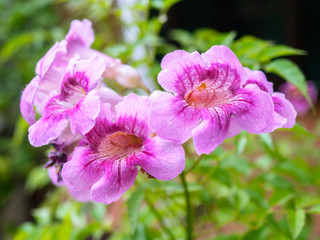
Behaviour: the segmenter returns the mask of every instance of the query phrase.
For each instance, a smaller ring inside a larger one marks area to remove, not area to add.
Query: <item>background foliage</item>
[[[292,55],[305,55],[305,51],[250,36],[237,37],[236,32],[219,32],[213,29],[203,28],[190,32],[180,29],[170,31],[167,38],[159,37],[160,29],[167,19],[167,12],[177,0],[164,0],[138,1],[130,7],[134,21],[126,22],[123,18],[123,11],[129,10],[125,6],[121,8],[112,0],[72,0],[66,1],[44,0],[16,1],[0,0],[0,73],[2,86],[0,90],[0,225],[0,239],[32,239],[184,239],[186,222],[184,187],[178,179],[167,182],[148,178],[140,173],[135,185],[116,203],[107,206],[96,203],[79,203],[72,199],[64,188],[54,187],[43,169],[48,149],[31,147],[27,140],[27,123],[20,117],[18,105],[22,89],[35,75],[34,70],[36,63],[55,42],[64,38],[72,19],[88,18],[93,21],[96,37],[93,47],[136,67],[143,73],[147,86],[152,90],[157,89],[156,77],[160,69],[159,63],[163,55],[175,49],[204,52],[213,45],[220,44],[230,46],[244,66],[277,75],[294,84],[307,96],[304,75],[296,64],[286,57]],[[194,153],[191,142],[185,143],[185,148],[189,153],[185,172],[192,205],[192,220],[194,224],[194,236],[198,239],[234,240],[239,239],[290,239],[318,239],[317,224],[320,212],[319,177],[320,173],[319,154],[320,119],[315,115],[308,115],[291,130],[283,129],[271,134],[253,135],[243,132],[236,137],[226,141],[210,155],[197,157]],[[137,33],[134,39],[127,40],[123,33],[128,28],[135,28]],[[125,95],[128,91],[115,84],[111,86]]]

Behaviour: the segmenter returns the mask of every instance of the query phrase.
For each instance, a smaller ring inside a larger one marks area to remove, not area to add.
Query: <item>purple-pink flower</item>
[[[103,61],[99,57],[95,56],[87,60],[78,60],[78,57],[71,59],[68,66],[62,81],[60,90],[58,94],[49,99],[45,107],[44,108],[42,117],[34,124],[29,127],[29,141],[34,146],[41,146],[49,143],[59,137],[67,128],[70,123],[71,132],[75,135],[78,134],[86,134],[94,126],[96,117],[98,116],[100,108],[100,98],[95,89],[98,85],[102,74],[105,68]]]
[[[162,69],[158,76],[158,82],[167,92],[160,93],[152,103],[150,118],[150,124],[152,129],[156,132],[159,137],[176,141],[182,143],[193,137],[195,149],[198,154],[206,153],[207,154],[213,151],[224,139],[238,134],[242,129],[252,133],[264,133],[274,122],[274,105],[271,96],[267,91],[263,91],[254,84],[244,85],[248,78],[246,71],[232,51],[227,46],[214,46],[201,55],[197,52],[190,53],[180,50],[167,54],[162,61],[161,65]]]
[[[105,104],[101,105],[100,114],[96,120],[96,124],[93,129],[85,135],[81,145],[75,148],[72,158],[63,166],[62,173],[63,180],[67,182],[77,191],[90,191],[93,200],[107,204],[118,200],[124,192],[128,190],[133,184],[138,173],[138,166],[152,176],[161,180],[169,180],[174,178],[184,170],[184,151],[181,145],[175,142],[168,140],[164,140],[153,134],[148,124],[150,105],[150,101],[148,97],[139,97],[133,94],[129,94],[123,101],[116,105],[113,111],[109,104]]]
[[[286,97],[292,104],[299,115],[304,115],[309,111],[310,107],[310,106],[307,100],[300,91],[300,90],[296,88],[293,84],[287,82],[279,86],[279,90],[284,93]],[[310,98],[313,103],[316,103],[318,94],[318,92],[317,88],[312,81],[307,81],[307,92]]]
[[[35,121],[35,113],[34,106],[36,107],[36,111],[41,115],[43,114],[44,108],[48,100],[57,93],[70,60],[77,55],[82,59],[88,59],[98,55],[103,61],[105,66],[102,76],[119,81],[119,83],[127,87],[134,87],[139,86],[142,82],[139,74],[133,67],[121,63],[120,59],[115,59],[91,48],[90,47],[94,40],[94,35],[91,22],[85,19],[82,21],[76,20],[72,21],[70,29],[65,39],[55,44],[54,45],[37,64],[36,69],[37,76],[27,85],[22,94],[20,105],[22,115],[29,124],[33,124]]]

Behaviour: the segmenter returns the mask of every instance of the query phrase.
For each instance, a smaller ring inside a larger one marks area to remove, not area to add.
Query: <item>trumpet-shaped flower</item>
[[[296,88],[293,84],[289,83],[282,83],[284,84],[280,85],[279,90],[284,93],[286,97],[292,104],[299,115],[304,115],[309,111],[310,107],[310,106],[307,100],[300,91],[300,90]],[[317,100],[318,92],[317,88],[312,81],[307,81],[307,92],[312,102],[315,103]]]
[[[82,21],[76,20],[72,21],[69,31],[64,40],[55,44],[54,45],[37,64],[36,69],[37,76],[27,85],[22,94],[20,105],[22,115],[30,125],[35,122],[35,113],[34,106],[36,106],[37,112],[42,115],[47,102],[50,98],[58,92],[70,59],[77,55],[82,59],[88,59],[94,56],[98,56],[104,61],[105,68],[102,76],[119,81],[119,83],[127,87],[134,87],[138,86],[142,83],[138,72],[133,67],[121,63],[120,59],[115,59],[109,56],[91,48],[90,47],[94,40],[94,35],[91,22],[85,19]]]
[[[150,115],[150,125],[159,137],[166,139],[174,140],[182,143],[193,136],[195,149],[198,154],[209,153],[222,143],[225,138],[236,135],[242,129],[252,133],[260,133],[267,129],[273,121],[273,104],[270,95],[254,86],[243,87],[242,85],[247,81],[247,74],[240,62],[231,50],[224,46],[214,46],[201,55],[197,52],[189,53],[185,51],[175,51],[166,55],[162,61],[161,65],[162,69],[158,76],[158,82],[165,90],[174,94],[165,92],[158,94],[152,104]]]
[[[67,128],[68,124],[70,124],[71,132],[74,134],[85,134],[94,126],[96,117],[98,116],[100,108],[100,99],[97,93],[94,89],[98,85],[101,75],[104,70],[104,62],[98,57],[93,57],[88,60],[80,60],[79,62],[76,56],[70,62],[61,84],[60,93],[49,99],[42,116],[36,123],[30,126],[29,131],[29,141],[34,146],[42,146],[59,137]]]
[[[181,145],[175,142],[162,139],[156,136],[152,137],[152,132],[148,124],[148,118],[150,106],[150,100],[146,97],[139,97],[133,94],[129,94],[122,102],[115,106],[114,112],[109,104],[102,104],[99,117],[96,120],[96,124],[93,129],[84,136],[84,142],[87,144],[75,148],[72,158],[64,166],[62,170],[62,179],[67,182],[77,191],[90,191],[93,200],[107,204],[118,200],[124,192],[128,190],[133,184],[137,175],[139,166],[150,175],[161,180],[169,180],[174,178],[183,171],[185,158],[184,151]]]

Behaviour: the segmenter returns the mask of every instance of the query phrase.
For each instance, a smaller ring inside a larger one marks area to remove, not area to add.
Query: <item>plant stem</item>
[[[193,238],[193,219],[192,208],[190,199],[190,195],[188,189],[187,183],[185,179],[185,174],[183,171],[180,175],[181,182],[183,186],[186,203],[186,222],[187,220],[186,229],[186,235],[187,233],[186,239],[188,240],[192,240]]]
[[[196,167],[205,155],[206,154],[203,154],[199,156],[198,157],[194,162],[191,167],[184,171],[185,173],[186,174],[190,172],[194,167]]]
[[[170,229],[166,224],[163,219],[162,216],[155,207],[151,201],[147,196],[145,196],[145,200],[148,206],[158,220],[161,226],[167,234],[169,238],[169,239],[174,240],[175,238]]]

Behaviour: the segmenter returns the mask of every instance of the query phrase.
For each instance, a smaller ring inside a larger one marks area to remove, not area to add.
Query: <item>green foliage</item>
[[[299,67],[291,61],[287,59],[276,59],[265,66],[265,70],[270,73],[273,73],[278,75],[285,79],[286,81],[290,82],[297,87],[306,98],[309,102],[311,106],[313,104],[312,103],[309,96],[307,92],[307,88],[306,81],[305,77]]]
[[[299,209],[297,210],[289,210],[288,213],[288,221],[290,229],[291,234],[293,239],[297,239],[305,223],[305,212],[303,209]]]

